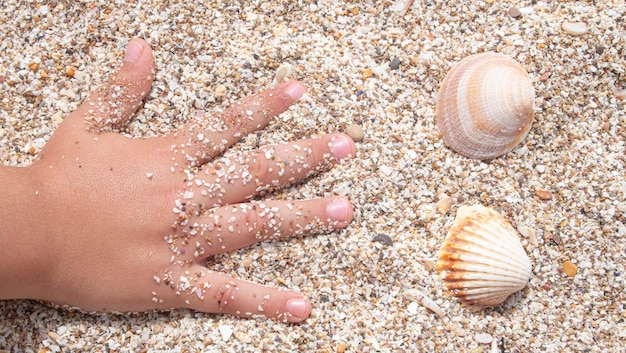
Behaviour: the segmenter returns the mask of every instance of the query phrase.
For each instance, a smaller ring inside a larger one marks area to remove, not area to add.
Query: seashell
[[[495,211],[481,205],[461,207],[440,251],[439,258],[436,265],[436,270],[441,272],[441,276],[446,288],[462,303],[475,308],[481,308],[498,305],[504,301],[509,295],[522,289],[526,286],[531,276],[531,264],[512,225]]]
[[[533,119],[535,95],[531,80],[525,70],[513,59],[505,55],[494,53],[483,53],[469,56],[462,60],[451,69],[442,82],[436,101],[436,123],[443,136],[444,143],[459,154],[471,158],[482,160],[493,159],[510,151],[525,138],[531,127]]]

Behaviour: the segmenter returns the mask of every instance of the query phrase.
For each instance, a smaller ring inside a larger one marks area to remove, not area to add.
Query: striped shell
[[[440,251],[439,258],[436,265],[436,270],[441,272],[441,277],[446,287],[459,301],[471,307],[480,308],[497,305],[503,302],[509,295],[522,289],[526,286],[531,276],[531,263],[520,242],[516,232],[509,222],[492,209],[479,205],[461,207]]]
[[[469,56],[462,60],[451,69],[442,82],[436,101],[436,123],[443,136],[444,143],[453,150],[462,155],[473,159],[486,160],[493,159],[510,151],[523,140],[530,130],[533,120],[535,95],[531,80],[525,70],[513,59],[505,55],[494,53],[483,53]]]

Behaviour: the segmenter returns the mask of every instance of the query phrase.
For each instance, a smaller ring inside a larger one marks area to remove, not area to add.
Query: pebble
[[[522,16],[522,12],[517,8],[515,7],[511,7],[508,12],[511,17],[515,19],[517,19],[521,17]]]
[[[542,82],[546,82],[549,78],[550,76],[550,72],[544,72],[540,77],[540,81]]]
[[[569,277],[574,277],[577,273],[578,269],[577,265],[573,264],[571,261],[567,260],[562,264],[563,270],[564,273]]]
[[[364,131],[362,127],[360,125],[356,124],[351,124],[346,127],[345,133],[353,140],[353,141],[358,142],[362,141],[364,137]]]
[[[579,36],[584,34],[587,33],[588,29],[587,25],[585,23],[579,22],[571,22],[565,21],[562,25],[563,30],[567,33],[574,36]]]
[[[535,194],[539,199],[544,200],[550,200],[552,199],[552,195],[550,191],[542,189],[540,189],[535,191]]]
[[[373,241],[377,241],[384,244],[388,246],[392,246],[393,245],[393,241],[391,237],[385,234],[377,234],[373,239]]]
[[[391,70],[398,70],[400,66],[401,61],[400,60],[398,57],[394,57],[391,62],[390,67]]]
[[[407,310],[410,314],[414,315],[417,314],[419,306],[420,305],[416,302],[412,302],[407,306]]]
[[[336,349],[336,352],[338,353],[342,353],[346,351],[347,347],[347,343],[342,341],[342,342],[339,343]]]

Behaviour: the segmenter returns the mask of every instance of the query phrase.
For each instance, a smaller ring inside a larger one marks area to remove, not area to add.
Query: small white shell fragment
[[[408,299],[418,303],[427,309],[433,312],[440,317],[444,317],[446,315],[441,308],[431,299],[425,295],[422,291],[413,288],[405,291],[403,296]]]
[[[387,176],[390,176],[392,173],[393,172],[391,168],[386,165],[381,165],[379,168],[381,172]]]
[[[446,214],[450,209],[452,205],[452,200],[448,195],[442,194],[436,206],[438,213],[442,214]]]
[[[233,331],[234,331],[232,327],[228,325],[222,325],[218,327],[218,329],[225,343],[226,342],[230,339],[231,335],[232,337]]]
[[[292,67],[290,64],[286,63],[287,64],[283,64],[277,68],[273,84],[275,85],[280,83],[285,82],[286,77],[290,75],[292,71]]]
[[[392,4],[391,9],[395,12],[400,16],[404,16],[409,10],[414,1],[415,0],[397,0]]]
[[[563,30],[567,33],[574,36],[579,36],[584,34],[587,33],[588,29],[587,25],[585,23],[579,22],[571,22],[565,21],[562,25]]]
[[[519,225],[517,229],[523,237],[527,238],[530,243],[535,247],[538,247],[538,241],[536,235],[536,233],[534,229],[525,225]]]
[[[407,306],[407,310],[410,314],[414,315],[417,314],[418,307],[418,303],[414,302],[412,302]]]
[[[493,340],[491,343],[491,353],[500,353],[500,350],[498,346],[498,340]]]
[[[493,338],[490,334],[486,333],[479,333],[474,336],[474,339],[477,343],[482,344],[488,344],[492,343],[493,339]]]

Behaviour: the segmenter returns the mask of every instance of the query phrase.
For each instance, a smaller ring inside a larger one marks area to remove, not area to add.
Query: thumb
[[[108,82],[101,86],[84,101],[78,109],[68,116],[62,125],[68,125],[75,128],[84,128],[97,133],[107,130],[114,130],[122,128],[130,119],[150,90],[155,76],[155,65],[151,48],[143,39],[135,38],[129,42],[122,64],[118,72],[109,78]]]

